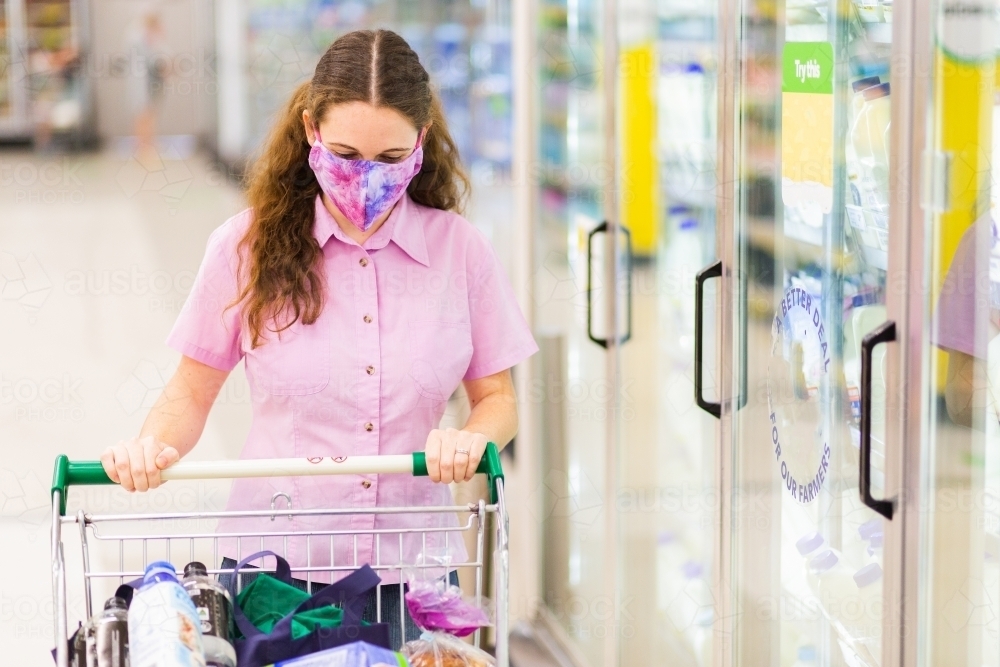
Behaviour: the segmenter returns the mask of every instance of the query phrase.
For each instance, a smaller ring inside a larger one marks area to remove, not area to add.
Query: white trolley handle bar
[[[340,458],[286,459],[255,459],[212,461],[181,461],[162,471],[161,478],[166,481],[177,480],[213,479],[296,476],[397,473],[413,474],[413,457],[409,455],[387,455],[383,456],[356,456]]]
[[[237,478],[396,473],[425,477],[428,473],[424,452],[415,452],[411,454],[396,455],[275,459],[255,459],[212,461],[181,461],[162,471],[160,476],[164,480],[225,479]],[[100,461],[70,461],[66,455],[56,456],[51,490],[54,496],[59,491],[60,513],[64,515],[69,487],[79,485],[113,484]],[[491,442],[487,446],[476,472],[487,474],[493,503],[497,502],[496,482],[504,477],[497,446]]]

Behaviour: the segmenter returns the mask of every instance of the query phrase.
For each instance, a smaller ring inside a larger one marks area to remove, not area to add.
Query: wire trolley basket
[[[150,512],[118,514],[97,514],[81,509],[67,517],[67,497],[71,486],[114,484],[99,461],[70,461],[64,454],[55,459],[52,489],[51,556],[57,667],[69,667],[70,614],[66,572],[82,570],[82,580],[72,589],[77,601],[82,591],[82,620],[95,614],[95,602],[110,596],[119,585],[142,577],[146,565],[153,560],[171,561],[171,556],[209,563],[209,575],[229,574],[232,570],[220,568],[220,555],[220,540],[236,540],[238,560],[266,547],[287,558],[288,540],[306,541],[307,563],[292,563],[292,575],[309,583],[357,569],[365,563],[358,562],[358,538],[367,534],[376,546],[387,542],[399,544],[399,556],[390,563],[382,562],[379,546],[373,547],[371,568],[382,576],[390,574],[399,578],[399,619],[382,619],[381,592],[389,584],[377,587],[376,621],[399,624],[400,636],[405,637],[405,606],[403,602],[403,572],[416,566],[403,561],[403,540],[420,540],[426,545],[430,534],[446,543],[466,533],[475,542],[475,550],[463,563],[449,563],[449,569],[470,572],[474,578],[476,604],[483,603],[484,577],[492,571],[495,608],[495,650],[498,667],[508,667],[508,520],[504,496],[504,478],[497,447],[490,442],[476,472],[487,474],[490,499],[464,505],[363,508],[294,509],[289,493],[275,492],[269,508],[226,511]],[[365,456],[331,459],[258,459],[234,461],[181,461],[161,472],[163,481],[358,474],[394,474],[428,475],[423,452],[407,455]],[[468,515],[457,527],[380,528],[352,531],[301,528],[284,519],[354,515],[428,514]],[[227,518],[252,519],[260,529],[237,534],[216,532],[216,522]],[[80,544],[79,565],[69,568],[64,537],[76,533]],[[314,566],[311,557],[313,544],[329,545],[330,563]],[[353,553],[353,562],[341,563],[334,560],[334,541]],[[486,562],[487,533],[490,515],[494,515],[492,562]],[[239,591],[243,576],[233,582]],[[480,631],[476,631],[475,644],[480,645]]]

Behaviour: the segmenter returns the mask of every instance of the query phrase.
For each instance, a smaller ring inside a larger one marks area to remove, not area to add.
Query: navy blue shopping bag
[[[228,584],[233,603],[234,619],[244,638],[234,641],[239,667],[264,667],[276,662],[359,641],[390,649],[389,626],[385,623],[362,625],[361,620],[368,594],[380,584],[380,578],[367,564],[337,582],[324,587],[275,624],[271,632],[264,633],[251,623],[237,603],[235,587],[239,571],[250,562],[268,556],[274,556],[278,563],[273,576],[288,584],[292,583],[290,567],[285,559],[271,551],[262,551],[244,558],[234,569]],[[342,625],[334,628],[319,628],[305,636],[293,639],[291,626],[293,615],[330,604],[338,605],[344,612]]]

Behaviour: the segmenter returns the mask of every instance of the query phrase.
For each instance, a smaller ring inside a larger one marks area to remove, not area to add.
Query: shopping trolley
[[[190,560],[212,547],[212,568],[219,566],[219,540],[232,537],[253,545],[277,538],[287,548],[288,538],[329,539],[332,553],[335,538],[358,540],[356,536],[370,534],[374,540],[397,535],[401,545],[404,533],[420,533],[443,532],[446,539],[455,532],[474,531],[476,547],[474,557],[465,562],[449,564],[452,569],[474,569],[476,603],[482,603],[487,519],[495,514],[495,542],[492,567],[495,580],[495,648],[498,667],[508,667],[508,521],[504,496],[504,478],[497,447],[490,442],[476,472],[487,474],[490,500],[456,506],[349,509],[293,509],[288,502],[282,510],[275,505],[279,498],[289,501],[288,493],[276,492],[268,509],[227,512],[206,511],[114,514],[92,514],[81,509],[73,516],[66,516],[67,495],[71,486],[113,484],[99,461],[71,461],[63,454],[55,459],[52,489],[52,573],[57,667],[68,667],[69,616],[67,590],[67,565],[63,539],[63,527],[76,525],[80,541],[84,612],[88,618],[94,614],[94,582],[115,586],[142,576],[145,565],[165,552],[165,560],[170,561],[171,551],[186,546]],[[425,454],[418,452],[411,455],[366,456],[313,459],[258,459],[234,461],[182,461],[161,472],[164,481],[358,474],[407,474],[427,476]],[[312,530],[281,530],[280,517],[407,513],[449,513],[468,513],[466,524],[447,528],[403,528],[360,531]],[[214,520],[259,517],[268,529],[234,535],[214,533]],[[364,563],[333,564],[326,566],[299,565],[291,569],[297,576],[352,571]],[[398,572],[401,602],[404,571],[415,564],[370,562],[375,572]],[[117,558],[117,568],[96,565],[92,548],[113,562]],[[400,604],[400,631],[405,637],[405,605]],[[209,569],[210,574],[223,574],[230,570]],[[378,621],[383,622],[380,602],[377,607]],[[128,530],[139,522],[142,530]],[[479,631],[473,640],[479,644]]]

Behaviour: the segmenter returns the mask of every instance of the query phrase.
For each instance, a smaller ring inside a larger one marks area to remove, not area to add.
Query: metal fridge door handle
[[[624,277],[626,284],[626,313],[627,317],[626,330],[623,336],[619,341],[619,344],[629,341],[632,335],[632,269],[633,265],[632,256],[632,240],[631,233],[627,227],[620,225],[618,227],[625,235],[625,261],[626,265]]]
[[[607,221],[603,221],[588,233],[587,242],[587,273],[586,300],[587,330],[588,338],[604,348],[608,348],[608,338],[597,338],[593,333],[592,314],[592,291],[593,287],[592,254],[594,236],[599,233],[607,233],[609,225]],[[631,338],[632,332],[632,260],[631,237],[630,231],[624,226],[616,225],[616,228],[624,232],[626,239],[625,252],[626,265],[625,276],[627,293],[626,300],[627,327],[625,333],[618,340],[618,345],[626,342]]]
[[[872,357],[874,349],[878,344],[896,341],[896,322],[889,320],[870,332],[863,338],[861,346],[860,429],[860,459],[859,482],[861,499],[864,504],[890,521],[893,517],[895,503],[894,499],[874,499],[871,494],[871,413],[872,391]]]
[[[695,399],[698,406],[717,418],[721,417],[721,402],[711,402],[704,399],[703,394],[703,379],[702,381],[704,347],[703,343],[704,291],[704,283],[711,278],[718,278],[722,276],[722,261],[718,260],[700,271],[696,276],[695,293],[695,327],[694,334],[695,338],[694,359],[694,385]]]
[[[608,339],[595,337],[592,324],[592,293],[593,285],[592,266],[593,264],[592,259],[593,239],[596,234],[607,231],[608,225],[606,220],[598,225],[588,233],[587,242],[587,274],[586,297],[587,335],[590,340],[605,348],[608,348]]]

